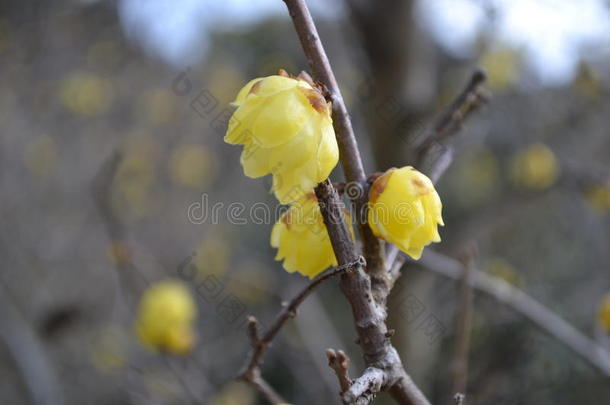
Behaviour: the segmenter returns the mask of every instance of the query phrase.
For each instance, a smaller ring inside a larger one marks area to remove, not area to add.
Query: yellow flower
[[[168,280],[156,283],[146,290],[140,302],[135,327],[138,338],[145,345],[154,349],[180,355],[188,353],[195,344],[195,333],[193,329],[193,323],[197,314],[196,306],[187,288],[181,282]]]
[[[338,149],[332,124],[330,103],[327,103],[321,93],[304,80],[277,75],[252,80],[242,88],[233,104],[238,107],[231,118],[225,138],[226,143],[245,145],[240,159],[246,176],[256,178],[273,173],[273,191],[280,202],[284,204],[294,202],[312,189],[320,182],[326,179],[338,161]]]
[[[92,74],[81,72],[74,72],[64,80],[61,86],[60,93],[60,99],[63,104],[74,113],[86,116],[92,116],[105,113],[111,106],[113,97],[112,84],[110,80]]]
[[[597,185],[590,188],[586,191],[586,199],[590,206],[596,211],[600,213],[610,213],[610,182],[602,185]]]
[[[559,169],[555,155],[546,145],[539,143],[534,143],[514,156],[511,163],[511,179],[516,186],[523,188],[537,190],[543,190],[551,186],[555,181],[558,175]]]
[[[425,246],[432,242],[440,242],[440,236],[437,228],[439,224],[444,225],[441,214],[442,208],[442,203],[430,179],[409,165],[398,169],[394,168],[390,169],[374,182],[370,190],[368,221],[373,232],[376,236],[396,245],[401,250],[415,259],[419,259]]]
[[[600,305],[599,312],[598,316],[600,324],[605,331],[610,334],[610,294],[609,292],[602,300]]]
[[[215,166],[214,154],[205,146],[197,145],[184,145],[175,149],[171,154],[169,162],[169,170],[171,178],[177,185],[187,188],[196,189],[200,189],[207,185],[212,179],[214,174]]]
[[[296,271],[310,278],[314,277],[330,266],[337,266],[337,262],[319,207],[317,199],[311,191],[295,203],[283,214],[273,227],[271,235],[271,246],[278,249],[275,260],[283,260],[283,267],[291,273]],[[350,220],[346,212],[346,220],[349,226]]]

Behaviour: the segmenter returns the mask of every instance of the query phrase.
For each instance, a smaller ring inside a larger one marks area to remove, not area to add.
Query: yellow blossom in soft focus
[[[242,88],[233,104],[238,107],[231,118],[225,138],[226,143],[245,145],[240,160],[247,177],[258,178],[273,173],[273,191],[280,202],[284,204],[295,201],[311,190],[320,182],[326,179],[338,161],[338,149],[332,124],[330,103],[326,101],[320,92],[305,81],[278,75],[255,79]]]
[[[128,345],[126,339],[121,330],[115,327],[107,326],[99,332],[96,339],[91,347],[91,360],[94,366],[103,371],[110,371],[123,368],[127,362],[127,349]]]
[[[465,154],[455,166],[453,172],[456,178],[453,183],[453,186],[456,191],[458,202],[466,206],[477,205],[488,201],[496,195],[498,191],[500,172],[498,160],[496,156],[492,150],[486,147],[479,147]]]
[[[491,275],[495,277],[499,278],[512,285],[516,286],[520,286],[523,284],[522,279],[520,275],[517,271],[511,264],[504,260],[500,258],[492,258],[486,265],[485,270]]]
[[[177,111],[176,96],[170,90],[163,88],[154,88],[143,93],[138,102],[138,108],[143,120],[153,126],[159,126],[171,122],[176,116]]]
[[[273,227],[271,235],[271,246],[277,248],[276,260],[283,260],[283,267],[289,272],[298,272],[310,278],[314,277],[330,266],[337,266],[337,262],[320,210],[317,199],[311,191],[292,205],[280,218]],[[346,212],[346,221],[351,233],[350,219]]]
[[[219,277],[223,276],[227,271],[229,267],[230,253],[230,241],[217,236],[209,236],[203,240],[197,249],[193,258],[193,263],[197,269],[199,275],[202,277],[213,275]]]
[[[57,144],[54,138],[47,135],[43,135],[31,140],[26,146],[24,157],[25,164],[31,173],[37,176],[43,177],[51,173],[56,167],[58,159],[58,151]]]
[[[396,245],[401,250],[415,259],[419,259],[425,246],[433,242],[440,242],[440,236],[438,232],[438,225],[444,225],[441,214],[442,210],[442,203],[430,179],[409,165],[398,169],[394,168],[388,170],[374,182],[371,188],[369,200],[370,204],[368,216],[369,225],[376,236]]]
[[[212,397],[210,405],[253,405],[256,401],[256,396],[250,387],[246,385],[235,382],[236,383],[230,383],[226,386],[218,393]]]
[[[109,108],[112,101],[112,83],[107,79],[92,74],[81,72],[75,72],[65,79],[60,90],[60,98],[63,104],[74,113],[87,116],[91,116],[105,113]]]
[[[600,324],[605,331],[610,334],[610,294],[609,292],[602,300],[600,304],[598,315],[598,319]]]
[[[134,152],[125,156],[119,165],[116,176],[116,185],[120,201],[124,204],[130,213],[139,217],[147,215],[150,210],[150,200],[149,195],[155,180],[155,165],[154,161],[144,154]]]
[[[606,183],[607,184],[593,186],[588,189],[585,194],[585,197],[590,206],[597,212],[601,214],[605,214],[610,213],[610,182]]]
[[[193,326],[197,313],[196,306],[188,289],[181,282],[169,280],[156,283],[146,290],[140,301],[135,327],[138,338],[145,345],[160,351],[166,351],[173,354],[180,355],[188,353],[193,347],[195,343],[195,332]]]
[[[515,185],[521,188],[537,190],[543,190],[551,186],[557,178],[559,172],[559,168],[557,160],[553,152],[545,145],[541,143],[534,143],[516,154],[511,161],[511,179]]]
[[[178,185],[185,188],[200,189],[207,185],[213,177],[215,164],[214,156],[209,149],[204,146],[198,145],[186,145],[179,147],[172,152],[170,157],[169,164],[170,178]]]
[[[507,88],[515,84],[519,80],[521,71],[521,55],[517,50],[506,47],[498,49],[485,53],[481,58],[479,64],[487,73],[487,85],[492,89],[499,90]]]
[[[579,64],[576,74],[572,81],[571,86],[576,92],[590,99],[595,99],[603,94],[603,83],[599,76],[599,73],[588,63],[581,61]]]

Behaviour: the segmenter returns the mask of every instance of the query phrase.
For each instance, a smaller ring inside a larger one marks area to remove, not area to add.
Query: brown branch
[[[371,275],[375,298],[380,302],[384,302],[388,294],[387,277],[382,244],[373,234],[367,223],[367,214],[368,188],[366,184],[366,176],[351,121],[331,66],[310,13],[304,0],[284,0],[292,20],[314,78],[326,86],[332,105],[332,116],[343,169],[345,174],[346,182],[361,189],[352,199],[360,232],[363,242],[364,255],[368,263],[366,271]]]
[[[572,326],[558,315],[524,292],[501,279],[489,275],[473,268],[470,281],[472,287],[488,295],[522,315],[534,325],[567,347],[575,354],[581,357],[605,376],[610,378],[610,352],[593,340]],[[428,249],[419,261],[407,260],[414,264],[418,264],[431,271],[456,280],[461,279],[463,272],[463,265],[456,260]]]
[[[277,316],[274,322],[267,330],[262,337],[260,335],[259,324],[256,318],[251,315],[248,319],[248,334],[252,348],[247,361],[242,370],[237,378],[249,383],[269,400],[273,404],[286,403],[262,377],[260,373],[260,367],[263,357],[271,343],[288,319],[294,318],[301,303],[320,285],[327,280],[342,273],[348,272],[353,268],[358,268],[367,264],[362,256],[354,261],[331,269],[319,276],[308,284],[292,299],[286,304]]]
[[[91,188],[91,192],[95,203],[110,240],[118,281],[118,291],[123,293],[124,299],[131,299],[133,295],[142,291],[146,284],[146,281],[139,272],[133,262],[130,250],[127,243],[127,234],[121,221],[116,217],[112,207],[112,188],[122,159],[122,155],[119,151],[115,151],[102,165],[92,181]]]
[[[349,376],[349,368],[350,360],[344,352],[340,350],[336,351],[332,349],[327,349],[326,352],[329,367],[333,369],[338,379],[340,387],[340,393],[341,395],[351,387],[352,381]]]
[[[486,81],[486,75],[484,71],[480,69],[476,69],[465,87],[453,102],[439,118],[430,131],[423,136],[416,148],[416,167],[421,167],[432,150],[434,146],[442,143],[452,136],[456,134],[462,129],[464,121],[475,111],[490,99],[490,93],[481,86]],[[441,157],[447,153],[445,149],[441,153]],[[440,161],[437,158],[435,164]],[[447,166],[444,161],[442,163]]]
[[[368,368],[377,368],[384,373],[383,384],[372,387],[378,390],[395,386],[391,391],[396,400],[404,404],[412,404],[402,397],[412,397],[423,398],[418,404],[429,404],[414,384],[410,385],[400,384],[406,375],[399,356],[389,340],[390,334],[385,323],[386,315],[386,300],[389,293],[389,280],[382,243],[373,235],[366,221],[367,197],[368,193],[365,174],[351,123],[334,75],[311,16],[304,0],[284,0],[315,79],[327,87],[333,106],[333,117],[342,165],[345,173],[346,181],[352,185],[361,187],[361,191],[357,197],[352,199],[356,221],[359,226],[364,252],[368,265],[365,273],[362,266],[357,266],[352,272],[341,277],[341,289],[350,303],[361,348]],[[331,243],[339,264],[346,264],[354,261],[358,256],[346,226],[341,201],[329,180],[317,185],[315,190]],[[409,389],[414,392],[402,392]]]
[[[348,390],[342,395],[343,404],[366,405],[372,403],[376,395],[387,382],[388,374],[383,370],[373,367],[368,367],[361,376],[354,380]]]
[[[452,368],[453,386],[452,392],[465,393],[467,384],[468,374],[468,356],[469,352],[473,307],[472,289],[470,281],[474,258],[476,248],[472,247],[467,249],[463,254],[461,261],[463,265],[463,273],[460,282],[460,294],[457,313],[456,314],[456,335],[453,366]]]
[[[58,380],[56,371],[45,350],[44,345],[40,340],[34,328],[25,318],[11,293],[11,288],[2,281],[0,285],[0,348],[6,349],[13,362],[26,390],[31,403],[35,405],[60,405],[66,403]]]

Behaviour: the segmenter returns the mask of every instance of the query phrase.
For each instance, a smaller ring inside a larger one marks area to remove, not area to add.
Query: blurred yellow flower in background
[[[600,185],[593,186],[588,188],[585,193],[585,197],[589,205],[597,212],[601,214],[605,214],[610,213],[610,182]]]
[[[441,214],[442,208],[442,203],[430,179],[409,165],[398,169],[394,168],[388,170],[373,183],[370,191],[368,221],[373,232],[376,236],[396,245],[401,250],[415,259],[419,259],[425,246],[433,242],[440,242],[440,236],[438,232],[438,225],[444,225]]]
[[[512,159],[510,163],[510,174],[512,182],[518,187],[526,189],[539,190],[544,190],[551,186],[556,180],[558,176],[560,168],[555,155],[552,150],[542,143],[534,143],[517,153]]]
[[[110,80],[88,73],[78,71],[72,73],[63,81],[60,91],[60,99],[63,104],[73,112],[80,115],[91,116],[102,114],[108,111],[113,97],[112,83]]]
[[[610,292],[604,296],[600,304],[598,315],[598,320],[605,332],[610,334]]]
[[[468,152],[456,163],[453,171],[456,175],[455,186],[457,200],[462,204],[466,206],[481,204],[488,201],[496,195],[499,189],[500,167],[497,157],[492,150],[486,147],[480,147]]]
[[[197,269],[199,275],[203,277],[211,275],[219,277],[223,276],[228,269],[229,259],[229,241],[217,236],[207,236],[200,244],[195,253],[193,260],[194,265]]]
[[[600,79],[599,74],[589,63],[581,60],[579,63],[577,72],[572,81],[571,86],[575,91],[584,96],[593,100],[603,94],[603,81]]]
[[[155,180],[155,164],[146,154],[132,153],[125,156],[119,165],[116,175],[116,185],[121,199],[126,205],[131,214],[138,216],[142,216],[146,215],[150,207],[150,202],[148,196],[151,188]]]
[[[507,47],[501,47],[488,52],[481,57],[479,64],[488,74],[487,84],[491,89],[500,90],[508,88],[517,83],[520,78],[521,68],[521,55],[517,50]]]
[[[183,145],[176,148],[171,154],[169,162],[169,168],[170,176],[173,182],[181,187],[195,189],[200,189],[207,185],[213,179],[215,166],[215,159],[213,154],[207,147],[200,145]]]
[[[123,368],[127,363],[128,353],[127,355],[128,348],[127,337],[117,326],[105,326],[98,334],[91,348],[91,360],[94,366],[101,370],[106,372]]]
[[[252,80],[242,88],[233,104],[238,107],[230,121],[225,139],[226,143],[243,145],[244,149],[241,156],[241,162],[246,176],[256,178],[273,173],[273,191],[280,202],[286,204],[295,201],[311,190],[320,182],[326,179],[338,161],[339,154],[332,123],[330,106],[319,91],[303,80],[277,75]]]
[[[292,205],[280,218],[273,227],[271,235],[271,246],[278,249],[275,260],[283,260],[284,269],[291,273],[295,271],[310,278],[314,277],[330,266],[337,266],[337,262],[320,210],[317,199],[311,191]],[[352,233],[349,216],[346,211],[346,221]]]
[[[492,258],[486,263],[485,270],[486,272],[495,277],[499,278],[512,285],[516,286],[520,286],[523,284],[522,279],[520,275],[516,269],[509,263],[505,260],[500,258]]]
[[[210,405],[252,405],[256,402],[256,397],[250,386],[235,382],[227,385],[218,393],[212,397]]]
[[[176,96],[170,90],[162,88],[154,88],[146,91],[142,94],[138,102],[138,109],[143,120],[151,126],[158,126],[169,123],[176,117],[177,109]]]
[[[190,292],[183,283],[172,280],[166,280],[152,285],[144,293],[140,301],[135,327],[137,336],[141,343],[156,350],[163,351],[178,355],[186,354],[192,349],[195,343],[195,333],[193,323],[197,315],[197,309]]]
[[[43,135],[33,139],[27,143],[24,154],[24,162],[29,171],[36,176],[43,177],[51,173],[56,168],[58,159],[58,151],[57,144],[54,138],[47,135]]]

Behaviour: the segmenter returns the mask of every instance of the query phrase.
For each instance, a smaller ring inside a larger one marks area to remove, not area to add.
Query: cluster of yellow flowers
[[[276,260],[283,260],[283,267],[290,272],[298,272],[311,278],[337,263],[313,189],[319,183],[325,180],[338,162],[338,148],[332,123],[331,106],[317,86],[304,74],[292,78],[282,71],[277,75],[251,80],[239,92],[233,105],[237,107],[230,121],[225,139],[226,143],[242,145],[241,163],[246,176],[256,178],[273,174],[273,191],[279,203],[291,205],[272,228],[271,245],[278,249]],[[426,244],[441,241],[436,227],[442,223],[440,199],[429,179],[411,167],[391,169],[374,182],[370,198],[371,207],[368,220],[375,235],[396,245],[412,257],[419,258]],[[353,238],[353,229],[349,227]]]
[[[148,288],[143,295],[140,301],[135,327],[138,338],[145,345],[156,350],[178,355],[187,354],[193,347],[195,343],[195,334],[193,323],[197,315],[197,308],[189,291],[181,282],[169,280],[159,282]]]

